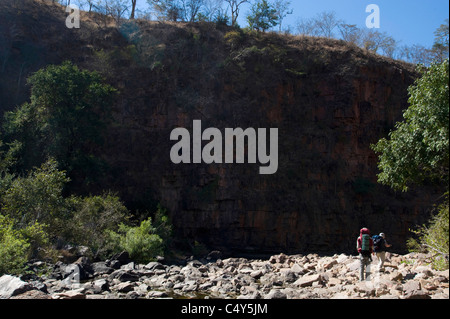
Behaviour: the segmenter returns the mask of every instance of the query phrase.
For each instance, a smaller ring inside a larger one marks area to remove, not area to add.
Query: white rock
[[[320,274],[312,274],[314,275],[304,276],[302,277],[293,283],[294,286],[305,287],[312,286],[313,283],[321,281],[321,277]]]
[[[0,299],[7,299],[15,295],[20,294],[27,291],[32,289],[31,285],[21,280],[17,277],[9,275],[3,275],[0,279]]]

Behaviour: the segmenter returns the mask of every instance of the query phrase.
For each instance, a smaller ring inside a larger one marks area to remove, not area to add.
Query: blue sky
[[[291,0],[291,6],[294,10],[292,15],[287,16],[283,22],[283,26],[291,25],[295,30],[294,26],[299,18],[312,18],[317,14],[324,11],[332,11],[336,12],[337,17],[349,24],[355,24],[360,27],[365,27],[365,22],[369,13],[366,13],[366,7],[370,4],[375,4],[379,6],[381,23],[379,31],[387,33],[399,42],[399,45],[407,45],[420,44],[430,48],[433,44],[434,38],[434,32],[449,16],[449,0],[430,0],[426,1],[422,0]],[[242,8],[238,22],[243,27],[247,25],[245,17],[251,8],[247,5]],[[138,0],[142,5],[147,6],[147,0]]]
[[[367,16],[371,13],[366,13],[366,7],[370,4],[377,4],[380,9],[380,32],[386,32],[403,45],[421,44],[427,47],[433,46],[434,36],[434,32],[449,16],[449,1],[447,0],[343,0],[291,0],[291,6],[294,10],[292,15],[287,16],[283,22],[283,26],[290,25],[294,26],[299,18],[312,18],[317,14],[324,11],[332,11],[336,12],[337,17],[349,24],[355,24],[360,27],[365,27],[365,23]],[[248,10],[242,10],[243,16],[245,16]],[[242,24],[247,25],[243,20]]]

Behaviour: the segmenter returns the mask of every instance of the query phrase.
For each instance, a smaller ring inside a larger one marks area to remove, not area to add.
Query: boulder
[[[298,275],[302,275],[306,273],[306,270],[301,266],[297,263],[294,263],[291,268],[291,271],[297,274]]]
[[[323,258],[319,263],[319,267],[324,270],[328,270],[332,268],[333,268],[334,265],[338,264],[337,260],[331,257],[327,257],[329,258]]]
[[[160,291],[151,291],[147,293],[146,298],[149,299],[165,298],[168,297],[168,294],[164,292]]]
[[[352,262],[346,265],[346,266],[349,271],[356,271],[360,269],[360,261],[358,260],[356,260]]]
[[[389,275],[389,280],[392,281],[399,281],[399,282],[403,280],[403,276],[402,273],[398,272],[399,271],[395,271],[390,274]]]
[[[278,289],[273,289],[263,298],[266,299],[287,299],[287,295],[283,292]]]
[[[109,290],[109,285],[107,280],[105,279],[98,279],[99,280],[95,280],[93,283],[94,288],[98,288],[100,291],[100,292]]]
[[[415,291],[409,292],[409,293],[405,295],[405,299],[431,299],[431,296],[422,290],[417,290],[419,291]]]
[[[111,261],[117,261],[121,264],[119,265],[124,265],[130,263],[131,261],[129,254],[127,251],[123,251],[121,252],[116,254],[111,257]]]
[[[404,298],[407,299],[430,299],[431,297],[426,293],[422,290],[420,282],[412,280],[413,281],[409,281],[403,285]]]
[[[127,270],[119,269],[120,270],[116,270],[109,275],[109,278],[112,279],[117,279],[122,282],[131,281],[139,281],[139,275],[131,271]]]
[[[8,275],[3,275],[0,279],[0,299],[7,299],[13,296],[21,294],[25,292],[33,289],[32,285],[28,283],[23,281],[19,278],[14,276]]]
[[[113,290],[117,290],[119,292],[126,293],[134,290],[135,284],[136,283],[128,282],[121,282],[121,283],[114,287]]]
[[[96,277],[105,274],[111,274],[114,270],[114,268],[108,266],[106,262],[96,262],[91,265],[91,266],[94,277]]]
[[[322,279],[320,274],[314,274],[312,275],[304,276],[300,278],[293,283],[294,286],[302,287],[306,287],[311,286],[316,282],[320,282]]]
[[[145,269],[152,270],[165,270],[165,266],[159,262],[149,262],[148,264],[144,266]]]
[[[42,299],[51,299],[51,297],[47,294],[39,290],[30,290],[12,297],[9,299],[31,299],[35,300]]]
[[[84,288],[79,288],[81,289],[70,290],[65,292],[59,293],[52,295],[52,299],[86,299],[85,290]]]

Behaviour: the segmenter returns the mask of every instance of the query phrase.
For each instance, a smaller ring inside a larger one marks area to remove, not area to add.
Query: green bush
[[[70,212],[66,204],[65,199],[62,194],[64,186],[69,180],[66,176],[64,171],[59,171],[57,167],[58,163],[54,160],[50,159],[39,168],[37,168],[24,177],[18,177],[12,180],[10,187],[7,189],[1,199],[1,208],[2,214],[8,216],[17,223],[16,227],[20,229],[24,229],[37,223],[44,226],[46,231],[50,237],[55,237],[59,235],[65,227],[70,216]]]
[[[18,274],[23,270],[25,262],[28,260],[28,254],[30,245],[20,232],[13,228],[13,221],[6,216],[0,215],[0,276],[6,273],[11,274]]]
[[[146,263],[153,260],[158,256],[163,255],[164,251],[164,241],[160,236],[156,234],[156,230],[152,225],[151,217],[141,222],[139,226],[133,227],[122,224],[119,227],[118,233],[110,231],[109,233],[110,237],[110,243],[114,245],[116,251],[122,250],[126,250],[134,261],[141,263]]]
[[[108,231],[117,231],[119,224],[124,223],[127,219],[128,210],[123,204],[118,197],[109,193],[99,196],[92,196],[83,198],[77,197],[71,197],[69,200],[74,211],[73,216],[68,226],[66,237],[75,244],[89,246],[96,257],[104,257],[110,248],[108,242],[109,238]]]
[[[235,30],[227,32],[224,36],[224,38],[227,44],[230,45],[232,49],[234,49],[242,45],[245,39],[242,30]]]
[[[63,191],[65,186],[69,181],[64,172],[57,169],[58,163],[51,158],[39,168],[33,170],[25,177],[9,178],[1,197],[1,211],[21,234],[22,238],[26,239],[30,249],[28,254],[30,258],[47,257],[47,252],[51,254],[50,239],[57,239],[77,245],[84,245],[89,247],[96,256],[103,257],[109,250],[107,230],[117,231],[119,224],[127,220],[128,211],[118,197],[107,193],[102,196],[78,197],[63,197]]]
[[[412,239],[408,240],[408,245],[411,251],[426,251],[432,253],[432,264],[435,269],[449,269],[449,207],[448,196],[445,203],[440,205],[437,210],[437,214],[430,219],[428,226],[424,225],[418,229],[412,231],[418,236],[418,240]]]
[[[172,225],[167,213],[166,209],[162,208],[160,204],[157,205],[157,210],[155,214],[153,223],[155,234],[156,234],[161,237],[163,241],[164,249],[165,249],[170,245],[172,236]]]
[[[51,245],[60,242],[88,246],[94,254],[93,258],[102,258],[107,257],[109,253],[124,250],[128,251],[135,261],[144,262],[154,259],[157,255],[163,255],[171,236],[171,223],[160,205],[154,216],[154,226],[151,218],[144,220],[138,227],[133,227],[126,224],[130,213],[117,196],[107,193],[101,196],[79,197],[75,196],[67,197],[63,195],[66,185],[70,181],[65,172],[58,169],[58,161],[49,158],[41,167],[30,170],[26,176],[17,176],[9,173],[11,161],[0,151],[0,244],[0,272],[20,273],[22,265],[31,258],[46,258],[54,256],[55,251]]]

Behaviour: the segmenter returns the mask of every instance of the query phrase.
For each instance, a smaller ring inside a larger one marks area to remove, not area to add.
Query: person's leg
[[[366,259],[365,276],[365,280],[367,281],[370,280],[370,276],[371,272],[370,273],[371,267],[371,259],[368,257],[364,258]]]
[[[376,252],[376,256],[377,266],[378,271],[381,271],[382,261],[381,263],[382,258],[381,260],[381,254],[380,252]]]
[[[364,258],[361,254],[359,255],[360,259],[360,281],[363,281],[364,279],[365,265]]]
[[[386,256],[386,252],[384,251],[383,251],[378,254],[380,254],[379,259],[379,270],[382,271],[384,270],[384,264]]]

